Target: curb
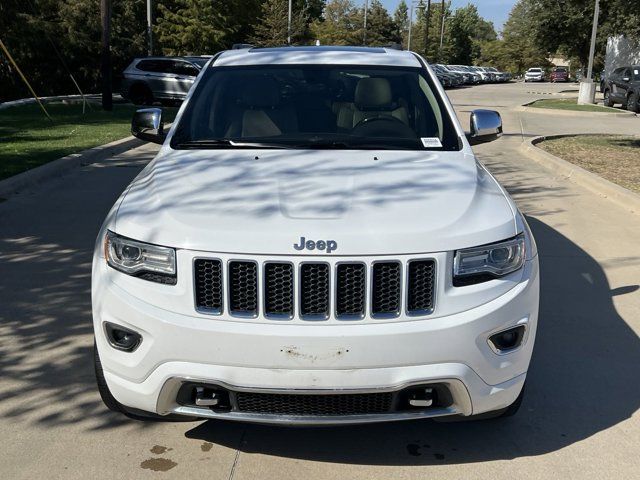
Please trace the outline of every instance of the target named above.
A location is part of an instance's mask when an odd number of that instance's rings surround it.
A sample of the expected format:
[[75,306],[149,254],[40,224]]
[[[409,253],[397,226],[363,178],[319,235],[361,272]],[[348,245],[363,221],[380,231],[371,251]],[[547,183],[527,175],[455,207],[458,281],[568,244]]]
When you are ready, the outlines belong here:
[[[538,108],[529,106],[539,101],[535,100],[514,108],[514,111],[532,113],[547,114],[557,116],[575,116],[591,118],[622,117],[622,118],[629,117],[635,117],[636,113],[621,110],[616,112],[612,107],[613,112],[593,112],[570,110],[565,110],[549,108]],[[609,107],[601,107],[605,109]]]
[[[53,96],[43,97],[38,97],[41,102],[45,104],[53,102],[60,102],[58,101],[73,103],[82,103],[82,96],[78,94],[72,95]],[[17,106],[36,104],[36,100],[33,98],[24,98],[0,103],[0,110],[8,109]],[[84,97],[88,102],[95,103],[99,103],[101,100],[101,94],[97,94],[85,94]],[[113,94],[113,99],[114,103],[122,101],[122,97],[118,94]]]
[[519,148],[525,154],[544,167],[550,169],[556,174],[584,187],[592,192],[610,200],[627,210],[640,215],[640,195],[605,179],[580,167],[551,154],[536,146],[537,144],[547,140],[579,136],[581,135],[551,135],[529,139],[523,142]]
[[6,197],[23,189],[60,175],[76,167],[90,164],[101,161],[113,155],[119,154],[131,149],[144,145],[146,143],[134,137],[130,136],[123,139],[118,140],[60,158],[0,181],[0,197]]

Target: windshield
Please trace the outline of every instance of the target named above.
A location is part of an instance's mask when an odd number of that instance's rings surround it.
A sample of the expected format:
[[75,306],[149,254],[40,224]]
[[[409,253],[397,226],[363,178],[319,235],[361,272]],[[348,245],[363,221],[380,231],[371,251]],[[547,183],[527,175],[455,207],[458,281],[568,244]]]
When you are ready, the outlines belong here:
[[461,146],[453,123],[447,112],[443,98],[421,68],[297,65],[278,66],[212,67],[205,71],[180,120],[171,142],[172,148],[229,148],[233,147],[370,149],[459,150]]
[[527,72],[532,73],[540,73],[542,70],[539,68],[532,68]]

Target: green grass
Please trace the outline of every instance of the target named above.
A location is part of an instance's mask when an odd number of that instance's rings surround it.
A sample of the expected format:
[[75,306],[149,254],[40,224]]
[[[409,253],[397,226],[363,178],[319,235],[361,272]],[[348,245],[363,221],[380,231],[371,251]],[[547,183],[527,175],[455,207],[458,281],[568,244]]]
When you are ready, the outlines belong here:
[[104,144],[130,135],[130,126],[132,115],[136,108],[131,105],[115,105],[112,112],[101,111],[99,104],[87,109],[86,115],[82,115],[82,104],[72,104],[52,103],[45,105],[54,122],[48,120],[37,105],[19,106],[0,111],[0,180],[73,153]]
[[561,158],[585,169],[621,186],[640,194],[640,137],[634,137],[610,135],[580,135],[546,140],[538,144],[539,147]]
[[577,98],[572,99],[545,99],[539,100],[528,106],[530,107],[537,108],[550,109],[567,110],[589,112],[612,113],[617,111],[616,109],[594,105],[577,105]]

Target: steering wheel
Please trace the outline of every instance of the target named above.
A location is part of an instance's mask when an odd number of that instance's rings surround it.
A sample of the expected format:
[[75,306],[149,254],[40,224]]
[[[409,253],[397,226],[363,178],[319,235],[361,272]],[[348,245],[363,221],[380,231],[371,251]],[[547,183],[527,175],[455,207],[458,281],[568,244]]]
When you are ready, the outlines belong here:
[[393,136],[407,138],[416,138],[415,132],[400,119],[389,115],[377,115],[379,116],[367,117],[358,122],[353,128],[351,133],[356,136],[388,137]]

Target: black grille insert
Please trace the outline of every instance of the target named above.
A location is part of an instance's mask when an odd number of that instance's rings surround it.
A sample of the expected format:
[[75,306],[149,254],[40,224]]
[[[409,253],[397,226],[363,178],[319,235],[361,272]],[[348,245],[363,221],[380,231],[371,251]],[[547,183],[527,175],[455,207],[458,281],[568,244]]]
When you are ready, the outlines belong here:
[[345,318],[352,317],[360,318],[364,316],[366,304],[366,265],[358,263],[345,263],[337,265],[336,306],[336,316]]
[[265,315],[280,316],[289,318],[293,317],[294,311],[294,280],[293,265],[289,263],[267,263],[264,267],[264,279],[265,277],[264,291]]
[[436,268],[434,260],[415,260],[408,263],[408,284],[407,307],[408,312],[415,314],[422,314],[431,313],[434,308],[434,299],[435,277]]
[[206,311],[208,313],[221,314],[223,305],[223,293],[222,264],[220,260],[204,259],[196,259],[194,263],[195,294],[196,300],[196,307],[200,310]]
[[233,261],[229,263],[229,308],[231,313],[243,315],[254,316],[258,315],[258,282],[257,263],[250,261]]
[[300,292],[301,296],[300,303],[300,315],[304,317],[315,317],[323,319],[329,317],[330,299],[330,269],[328,264],[320,263],[303,263],[300,268]]
[[372,316],[395,316],[399,315],[401,306],[401,264],[398,262],[378,262],[373,265],[372,272],[372,278],[373,282],[372,289]]
[[321,416],[342,415],[377,414],[392,412],[393,400],[393,393],[340,394],[321,394],[315,395],[293,394],[276,394],[245,392],[236,392],[238,411],[245,412],[268,414]]

